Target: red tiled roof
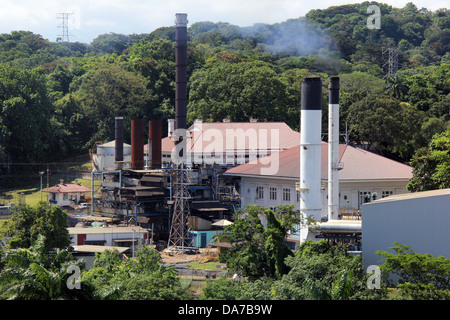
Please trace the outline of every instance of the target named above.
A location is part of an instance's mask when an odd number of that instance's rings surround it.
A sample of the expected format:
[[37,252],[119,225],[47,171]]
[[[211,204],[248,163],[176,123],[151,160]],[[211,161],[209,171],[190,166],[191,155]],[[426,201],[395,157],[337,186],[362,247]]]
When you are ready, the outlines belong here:
[[56,193],[80,193],[91,192],[91,189],[82,185],[74,183],[69,183],[65,184],[58,184],[54,186],[47,189],[44,189],[43,192]]
[[[265,147],[274,150],[286,150],[299,144],[300,140],[300,133],[293,130],[283,122],[203,122],[199,123],[194,123],[187,131],[192,135],[188,140],[188,152],[226,152],[237,151],[238,139],[234,139],[234,141],[226,141],[227,137],[236,133],[244,133],[243,139],[247,136],[256,135],[258,149],[265,149]],[[163,153],[170,153],[173,149],[175,145],[168,136],[162,139],[161,149]],[[276,138],[276,147],[272,141],[272,130],[277,130],[279,140]],[[249,143],[247,138],[245,141],[241,140],[239,142],[244,142],[246,150],[253,148]],[[147,150],[148,145],[144,145],[144,150]],[[235,147],[232,150],[231,146]]]
[[[343,181],[360,180],[409,180],[412,176],[412,167],[407,165],[384,157],[371,152],[347,145],[339,145],[339,161],[343,165],[343,169],[339,171],[339,179]],[[241,165],[226,171],[226,174],[244,176],[269,176],[261,174],[261,168],[268,168],[276,161],[274,157],[278,157],[278,170],[271,176],[294,179],[299,179],[300,172],[300,146],[296,146],[285,151],[282,151],[264,158]],[[321,154],[321,180],[328,180],[328,143],[322,141]]]

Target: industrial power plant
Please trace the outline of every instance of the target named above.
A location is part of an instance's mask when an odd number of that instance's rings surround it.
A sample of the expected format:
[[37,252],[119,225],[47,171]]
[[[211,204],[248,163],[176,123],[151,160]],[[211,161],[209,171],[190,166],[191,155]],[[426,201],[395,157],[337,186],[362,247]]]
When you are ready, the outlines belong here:
[[187,90],[187,14],[176,14],[176,58],[175,119],[169,119],[167,125],[168,137],[162,137],[163,123],[158,119],[148,121],[148,135],[146,139],[144,120],[131,120],[131,145],[124,143],[124,117],[115,117],[115,140],[98,146],[92,157],[93,165],[90,210],[91,217],[105,217],[118,224],[139,226],[149,231],[152,243],[161,242],[165,248],[184,252],[210,245],[214,235],[226,225],[233,223],[233,213],[249,203],[274,208],[279,205],[293,204],[302,216],[316,222],[313,227],[299,226],[298,231],[289,237],[288,242],[293,250],[304,241],[326,239],[332,244],[345,246],[350,251],[361,254],[363,222],[361,211],[364,205],[379,199],[408,193],[406,185],[411,176],[411,167],[350,145],[340,143],[339,118],[339,77],[329,78],[328,142],[323,141],[322,122],[322,80],[318,77],[304,77],[301,88],[300,133],[293,130],[283,123],[250,121],[246,123],[233,123],[228,119],[215,123],[208,123],[198,119],[188,128],[186,122]]

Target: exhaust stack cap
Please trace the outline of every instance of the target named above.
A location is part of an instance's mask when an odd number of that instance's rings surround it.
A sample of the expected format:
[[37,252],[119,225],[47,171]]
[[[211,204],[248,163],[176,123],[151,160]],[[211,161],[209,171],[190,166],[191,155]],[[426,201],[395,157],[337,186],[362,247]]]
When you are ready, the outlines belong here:
[[330,77],[329,84],[329,104],[339,104],[339,92],[340,86],[339,81],[340,81],[339,77]]
[[331,78],[330,76],[329,85],[329,89],[339,89],[340,87],[340,83],[339,85],[340,78],[336,76],[332,76]]
[[187,14],[185,13],[178,13],[177,12],[175,21],[176,27],[186,27],[188,23],[187,16]]
[[301,95],[301,110],[322,110],[321,104],[322,100],[322,83],[320,77],[311,77],[303,79]]

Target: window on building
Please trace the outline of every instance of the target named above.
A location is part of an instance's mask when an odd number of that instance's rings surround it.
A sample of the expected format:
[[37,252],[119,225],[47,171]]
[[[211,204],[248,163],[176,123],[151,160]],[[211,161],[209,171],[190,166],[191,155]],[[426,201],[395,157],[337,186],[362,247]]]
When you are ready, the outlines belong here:
[[393,195],[393,191],[382,191],[382,198],[389,197],[387,196]]
[[296,194],[297,202],[300,202],[300,191],[296,191]]
[[256,199],[264,199],[264,190],[263,186],[257,186],[256,189]]
[[275,187],[270,187],[269,192],[269,199],[272,200],[277,200],[277,188]]
[[283,188],[283,192],[282,197],[283,201],[290,201],[291,189],[289,188]]
[[360,204],[362,204],[367,203],[371,201],[372,193],[373,192],[367,191],[362,191],[364,192],[359,192],[360,198]]

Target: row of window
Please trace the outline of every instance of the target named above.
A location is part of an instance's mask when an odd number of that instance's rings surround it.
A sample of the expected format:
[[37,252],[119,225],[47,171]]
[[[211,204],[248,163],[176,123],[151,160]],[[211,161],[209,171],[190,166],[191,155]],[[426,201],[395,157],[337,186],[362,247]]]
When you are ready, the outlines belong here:
[[[370,202],[379,198],[379,196],[377,192],[364,191],[360,191],[359,193],[360,197],[360,204],[366,203]],[[381,194],[381,198],[383,198],[393,195],[393,191],[388,190],[384,190]]]
[[[378,192],[363,191],[359,191],[360,199],[361,204],[365,203],[370,202],[378,198]],[[287,202],[291,201],[291,188],[282,188],[282,201],[287,201]],[[256,199],[259,200],[264,199],[264,186],[256,186]],[[278,189],[275,187],[269,187],[269,200],[277,200],[277,193]],[[393,191],[388,190],[384,190],[381,194],[382,199],[383,198],[393,195]],[[299,202],[300,200],[300,191],[296,191],[297,197],[296,201]]]
[[[291,201],[291,188],[282,188],[282,201],[287,201],[287,202]],[[269,200],[277,200],[278,194],[278,189],[275,187],[270,187],[269,190]],[[257,186],[256,189],[256,199],[259,200],[264,199],[264,187],[262,186]],[[301,201],[300,200],[300,194],[297,190],[297,202]]]

